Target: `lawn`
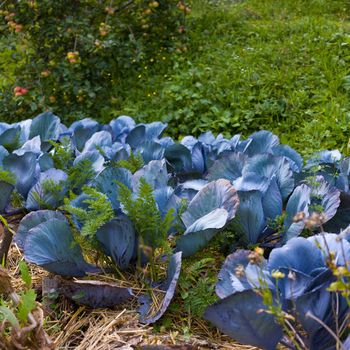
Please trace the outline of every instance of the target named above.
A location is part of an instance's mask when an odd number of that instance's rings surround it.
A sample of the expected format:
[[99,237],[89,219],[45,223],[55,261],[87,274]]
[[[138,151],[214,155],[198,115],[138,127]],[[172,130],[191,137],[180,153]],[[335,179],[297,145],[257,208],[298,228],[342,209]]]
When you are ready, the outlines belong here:
[[147,121],[158,119],[169,122],[174,135],[196,134],[208,129],[230,135],[240,132],[244,134],[261,129],[267,129],[273,131],[303,154],[308,154],[321,148],[338,148],[347,153],[350,113],[350,68],[350,43],[349,2],[344,0],[329,1],[325,0],[310,1],[292,0],[248,0],[243,2],[213,1],[211,5],[203,1],[194,1],[192,15],[188,20],[188,42],[181,53],[173,53],[172,66],[165,74],[143,73],[137,83],[128,81],[129,87],[123,86],[116,114],[125,113]]

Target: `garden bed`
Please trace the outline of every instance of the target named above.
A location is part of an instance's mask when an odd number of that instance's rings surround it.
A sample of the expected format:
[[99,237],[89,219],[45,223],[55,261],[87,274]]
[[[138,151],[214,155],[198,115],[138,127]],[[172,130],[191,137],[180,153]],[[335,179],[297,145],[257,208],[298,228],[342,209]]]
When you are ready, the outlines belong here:
[[49,336],[61,349],[133,346],[137,348],[154,343],[209,348],[240,348],[235,341],[269,350],[282,345],[288,348],[320,349],[350,341],[347,330],[350,315],[348,303],[350,244],[347,240],[350,220],[350,160],[337,150],[320,151],[305,161],[298,152],[280,142],[277,136],[266,130],[256,132],[244,139],[238,134],[229,139],[208,132],[197,137],[187,136],[178,142],[163,134],[167,126],[163,123],[137,124],[131,117],[121,116],[104,125],[90,119],[81,120],[67,127],[52,112],[46,112],[19,124],[4,124],[0,139],[0,187],[0,217],[4,231],[0,252],[1,259],[6,266],[7,244],[13,239],[14,245],[9,256],[12,275],[17,277],[13,289],[5,269],[0,269],[1,287],[0,334],[8,350],[13,342],[17,347],[45,349],[50,345]]
[[[181,319],[181,315],[174,315],[174,328],[172,332],[155,332],[153,327],[140,324],[136,304],[129,303],[114,309],[93,310],[82,306],[78,306],[65,298],[61,298],[53,311],[43,306],[46,316],[45,329],[55,344],[55,349],[68,350],[74,349],[79,350],[103,350],[112,349],[129,350],[134,349],[165,350],[170,349],[179,350],[212,349],[243,350],[255,350],[259,348],[239,344],[214,329],[204,321],[197,320],[197,324],[192,329],[193,334],[185,338],[181,333],[181,323],[176,322],[177,317]],[[14,288],[19,291],[23,288],[23,282],[19,273],[18,263],[23,258],[17,246],[13,245],[10,251],[8,262]],[[49,274],[38,266],[30,265],[30,270],[33,277],[33,284],[39,295],[42,291],[42,282]],[[114,276],[105,276],[100,280],[116,281]],[[165,346],[158,348],[149,346]]]

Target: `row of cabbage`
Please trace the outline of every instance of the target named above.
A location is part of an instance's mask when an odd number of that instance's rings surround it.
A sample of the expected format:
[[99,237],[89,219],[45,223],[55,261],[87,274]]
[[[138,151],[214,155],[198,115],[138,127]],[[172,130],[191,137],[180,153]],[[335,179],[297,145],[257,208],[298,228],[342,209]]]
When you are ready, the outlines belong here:
[[[53,113],[45,112],[34,119],[12,124],[0,123],[0,161],[1,173],[0,212],[5,215],[19,211],[13,205],[13,198],[20,195],[26,215],[22,220],[15,238],[27,261],[43,267],[49,272],[67,277],[81,277],[91,273],[101,273],[100,267],[93,265],[76,241],[73,231],[82,229],[78,220],[68,221],[61,206],[71,190],[66,170],[86,163],[93,174],[85,183],[105,195],[115,213],[113,219],[95,230],[95,238],[102,252],[111,258],[119,270],[131,269],[139,257],[140,236],[119,199],[120,186],[126,186],[136,199],[143,181],[152,186],[153,196],[161,217],[165,217],[171,208],[174,215],[168,234],[174,253],[169,254],[167,278],[163,281],[150,281],[153,288],[164,290],[164,301],[158,311],[153,313],[152,299],[146,294],[139,297],[141,322],[152,323],[159,319],[166,310],[174,294],[181,269],[181,261],[205,248],[217,233],[229,227],[244,238],[246,244],[272,249],[267,260],[262,258],[252,262],[251,251],[235,250],[227,258],[220,273],[216,293],[221,300],[208,308],[204,316],[220,329],[237,340],[266,349],[274,349],[281,342],[294,347],[286,339],[285,330],[269,312],[257,312],[266,308],[256,290],[262,283],[285,312],[294,315],[307,334],[301,342],[311,349],[330,349],[335,346],[334,329],[348,323],[349,303],[342,295],[328,291],[329,284],[336,278],[329,267],[328,256],[331,251],[336,266],[349,268],[350,244],[340,233],[350,224],[350,158],[345,158],[337,151],[321,151],[305,162],[297,152],[288,146],[280,144],[278,137],[267,131],[258,131],[243,140],[239,134],[229,139],[207,132],[198,137],[186,136],[179,143],[168,137],[161,137],[167,125],[160,122],[138,124],[130,117],[122,116],[103,126],[90,118],[78,121],[66,128]],[[132,291],[119,288],[112,290],[92,282],[80,282],[79,286],[70,284],[69,295],[82,288],[86,296],[79,301],[92,306],[110,306],[134,296]],[[85,208],[89,197],[80,186],[74,189],[76,195],[71,204],[78,208]],[[131,159],[135,155],[142,157],[142,166],[134,172],[120,166],[118,161]],[[62,164],[54,161],[58,144],[64,146],[70,155]],[[306,228],[316,236],[308,238],[299,237]],[[336,321],[332,311],[336,299],[337,306]],[[276,277],[276,270],[282,273]]]

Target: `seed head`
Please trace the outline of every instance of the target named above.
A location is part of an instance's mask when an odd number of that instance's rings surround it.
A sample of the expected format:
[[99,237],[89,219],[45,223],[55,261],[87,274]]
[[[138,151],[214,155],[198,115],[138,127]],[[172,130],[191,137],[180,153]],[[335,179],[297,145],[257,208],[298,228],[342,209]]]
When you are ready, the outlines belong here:
[[297,223],[298,222],[303,221],[305,218],[305,212],[298,212],[293,218],[293,222]]
[[262,255],[254,251],[253,251],[249,253],[248,258],[250,263],[256,265],[260,264],[262,260]]
[[241,278],[243,278],[245,275],[245,271],[244,266],[240,264],[241,265],[238,265],[235,269],[235,273],[236,277]]

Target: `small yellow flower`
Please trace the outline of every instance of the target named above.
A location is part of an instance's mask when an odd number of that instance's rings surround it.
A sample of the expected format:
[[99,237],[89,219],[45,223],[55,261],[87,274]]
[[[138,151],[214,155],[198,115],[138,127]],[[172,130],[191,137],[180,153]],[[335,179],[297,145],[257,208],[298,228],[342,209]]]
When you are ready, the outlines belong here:
[[263,255],[264,251],[264,249],[259,247],[256,247],[254,250],[257,254],[262,255]]
[[338,266],[334,272],[333,270],[334,275],[337,276],[341,277],[350,276],[350,272],[348,268],[344,266],[339,266],[339,268]]
[[273,270],[271,274],[272,277],[276,279],[281,279],[285,277],[285,274],[278,270]]

